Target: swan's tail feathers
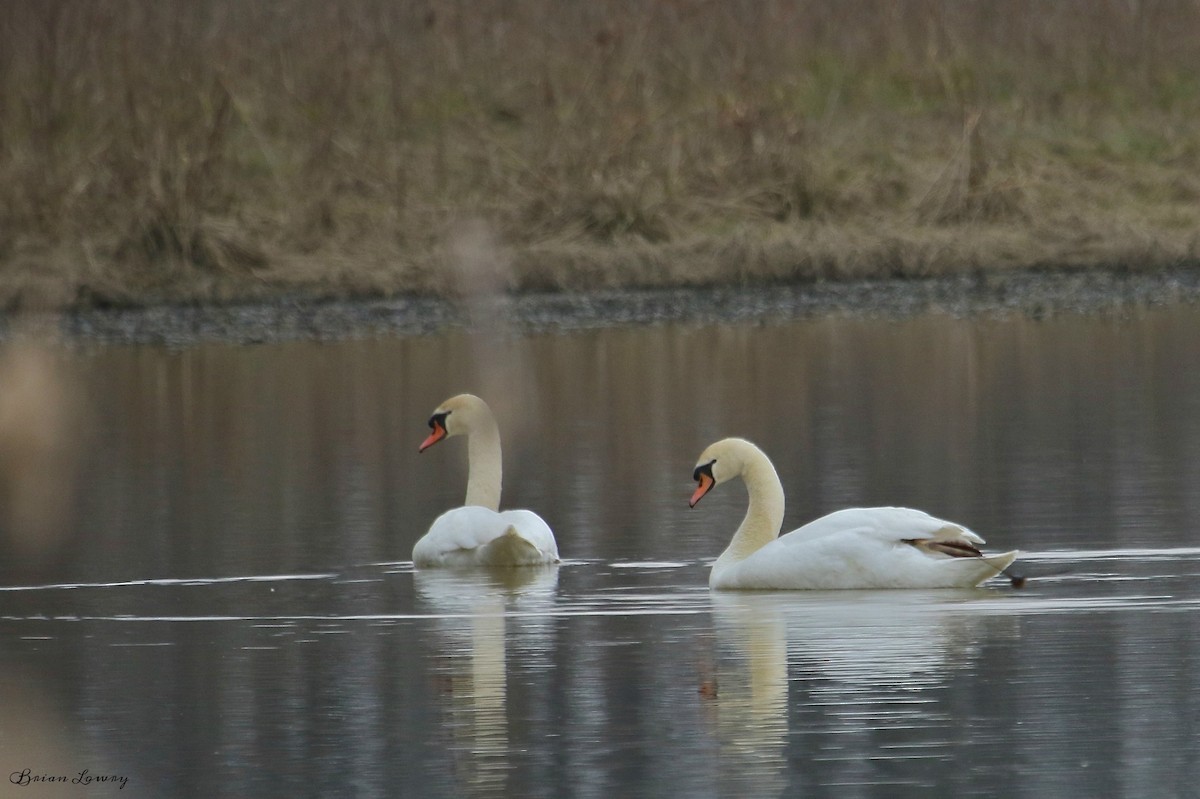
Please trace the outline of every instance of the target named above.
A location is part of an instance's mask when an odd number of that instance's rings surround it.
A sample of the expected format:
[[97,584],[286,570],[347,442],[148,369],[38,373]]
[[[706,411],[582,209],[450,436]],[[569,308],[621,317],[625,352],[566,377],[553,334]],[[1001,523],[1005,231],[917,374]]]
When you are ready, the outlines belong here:
[[994,555],[984,556],[983,559],[999,572],[1005,571],[1015,560],[1019,553],[1016,549],[1009,552]]
[[960,559],[969,559],[980,567],[972,570],[978,575],[972,584],[977,584],[1000,573],[1010,579],[1014,588],[1022,588],[1026,581],[1025,577],[1010,570],[1011,565],[1018,555],[1018,550],[994,555],[984,555],[977,545],[983,543],[983,539],[966,529],[952,525],[948,525],[936,531],[932,536],[924,538],[903,539],[904,543],[908,544],[928,554]]
[[1014,550],[1009,552],[982,557],[982,560],[990,566],[993,571],[984,575],[979,582],[996,575],[1003,575],[1010,580],[1014,588],[1020,588],[1024,586],[1026,580],[1025,576],[1012,572],[1010,568],[1018,555],[1018,551]]
[[[1010,567],[1019,554],[1017,550],[993,555],[984,555],[973,542],[959,538],[944,538],[939,536],[934,538],[903,539],[903,542],[938,559],[954,570],[959,576],[956,580],[956,584],[966,587],[977,585],[994,576],[1003,575],[1010,580],[1014,588],[1022,588],[1027,580],[1024,576],[1011,571]],[[953,561],[953,567],[946,559]]]
[[534,544],[522,535],[514,525],[509,525],[503,533],[478,549],[477,557],[480,565],[499,566],[519,566],[543,564],[547,562],[545,554]]
[[1009,552],[996,555],[988,556],[984,558],[992,567],[996,569],[998,574],[1005,576],[1009,579],[1013,588],[1024,588],[1027,579],[1024,574],[1014,572],[1011,567],[1020,552],[1015,550]]

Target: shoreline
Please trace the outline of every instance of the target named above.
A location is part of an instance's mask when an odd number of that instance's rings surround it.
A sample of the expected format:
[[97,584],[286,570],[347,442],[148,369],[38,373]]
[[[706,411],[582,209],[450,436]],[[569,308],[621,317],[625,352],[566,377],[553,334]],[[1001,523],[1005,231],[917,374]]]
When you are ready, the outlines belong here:
[[[780,322],[829,315],[905,318],[927,313],[967,316],[1023,315],[1038,318],[1061,313],[1099,313],[1178,303],[1200,302],[1200,266],[1190,265],[1144,272],[1106,268],[966,273],[940,277],[803,282],[769,285],[594,290],[581,292],[526,293],[457,300],[410,296],[369,299],[313,300],[294,296],[246,304],[75,310],[57,316],[57,329],[67,341],[119,345],[143,345],[182,348],[207,343],[254,344],[309,340],[324,341],[435,334],[454,329],[498,329],[523,335],[654,324],[744,324]],[[1,337],[10,339],[19,316],[6,316]]]
[[[705,2],[567,4],[550,15],[539,1],[463,5],[366,3],[281,6],[221,0],[131,0],[127,14],[86,3],[0,4],[0,187],[0,310],[13,313],[70,313],[85,334],[133,341],[343,336],[362,328],[401,332],[439,326],[457,311],[413,298],[450,297],[486,281],[538,324],[565,325],[592,318],[720,316],[722,288],[675,293],[674,287],[771,286],[764,301],[745,298],[745,315],[793,296],[776,313],[809,313],[805,308],[926,302],[986,302],[987,291],[961,287],[950,275],[977,271],[1200,268],[1200,158],[1199,5],[1110,3],[1082,15],[1070,4],[1052,4],[1031,15],[1025,2],[924,4],[900,14],[886,1],[752,4],[741,11]],[[213,302],[219,310],[171,310],[178,320],[114,310],[165,305],[194,309]],[[891,277],[950,281],[904,284],[914,300],[887,299]],[[832,281],[877,281],[846,299]]]

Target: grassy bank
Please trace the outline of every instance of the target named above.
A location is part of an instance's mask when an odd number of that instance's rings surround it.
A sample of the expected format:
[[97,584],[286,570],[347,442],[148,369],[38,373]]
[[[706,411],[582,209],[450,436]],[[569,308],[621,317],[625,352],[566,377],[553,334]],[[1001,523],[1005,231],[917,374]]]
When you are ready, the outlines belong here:
[[0,4],[0,306],[9,308],[235,300],[289,292],[339,296],[455,291],[468,279],[517,290],[940,274],[961,270],[1103,265],[1145,269],[1200,260],[1200,2],[1179,0],[946,1],[639,0],[462,2],[167,0],[33,0]]

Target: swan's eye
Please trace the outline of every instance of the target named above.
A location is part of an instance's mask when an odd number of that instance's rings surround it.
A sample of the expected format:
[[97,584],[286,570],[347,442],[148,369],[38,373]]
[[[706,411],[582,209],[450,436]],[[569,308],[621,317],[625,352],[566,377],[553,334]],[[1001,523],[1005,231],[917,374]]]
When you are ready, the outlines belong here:
[[701,480],[701,476],[707,476],[709,479],[713,479],[712,468],[716,461],[715,459],[707,463],[696,467],[693,474],[693,480],[698,482]]
[[430,428],[435,430],[439,428],[445,429],[446,425],[446,419],[450,412],[446,412],[442,413],[437,413],[431,416],[429,420],[428,425]]

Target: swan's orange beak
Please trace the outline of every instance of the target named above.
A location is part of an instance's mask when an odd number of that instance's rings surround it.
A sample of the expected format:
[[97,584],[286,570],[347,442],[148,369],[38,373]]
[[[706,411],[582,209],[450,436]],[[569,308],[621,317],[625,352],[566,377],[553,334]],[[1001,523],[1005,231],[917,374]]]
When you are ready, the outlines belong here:
[[706,473],[702,472],[697,477],[699,484],[692,496],[688,506],[693,508],[706,493],[714,486],[715,482],[712,476]]
[[434,444],[446,437],[447,433],[446,429],[442,423],[436,419],[430,420],[430,425],[433,431],[422,443],[419,447],[418,452],[421,453]]

